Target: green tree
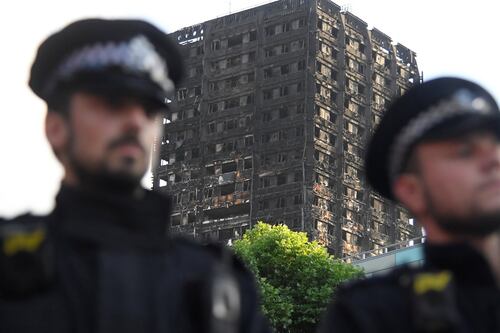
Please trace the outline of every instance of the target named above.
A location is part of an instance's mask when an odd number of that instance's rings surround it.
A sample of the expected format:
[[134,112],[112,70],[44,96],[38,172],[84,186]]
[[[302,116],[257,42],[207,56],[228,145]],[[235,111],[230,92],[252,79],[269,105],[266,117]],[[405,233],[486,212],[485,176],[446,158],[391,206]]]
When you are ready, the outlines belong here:
[[306,233],[290,231],[287,226],[281,225],[273,226],[260,222],[252,229],[247,231],[242,239],[234,242],[235,253],[240,256],[257,278],[262,294],[262,304],[264,312],[270,320],[276,332],[314,332],[320,319],[330,300],[334,289],[344,280],[361,276],[361,270],[353,266],[334,259],[325,249],[315,241],[309,243]]

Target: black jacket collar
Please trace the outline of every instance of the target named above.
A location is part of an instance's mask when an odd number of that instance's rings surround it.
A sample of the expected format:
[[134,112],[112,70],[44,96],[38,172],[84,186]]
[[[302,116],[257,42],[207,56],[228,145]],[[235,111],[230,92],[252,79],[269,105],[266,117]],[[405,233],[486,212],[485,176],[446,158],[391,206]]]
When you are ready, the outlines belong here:
[[454,276],[458,283],[481,285],[487,286],[496,285],[492,270],[483,255],[469,245],[461,243],[457,243],[445,245],[435,245],[426,243],[424,250],[426,262],[426,266],[432,269],[449,270],[453,272]]
[[170,199],[158,193],[144,190],[137,196],[126,195],[118,193],[112,193],[88,191],[63,185],[56,198],[56,207],[53,214],[59,230],[76,237],[107,244],[114,243],[125,245],[129,242],[146,243],[156,240],[164,241],[167,235],[170,212]]

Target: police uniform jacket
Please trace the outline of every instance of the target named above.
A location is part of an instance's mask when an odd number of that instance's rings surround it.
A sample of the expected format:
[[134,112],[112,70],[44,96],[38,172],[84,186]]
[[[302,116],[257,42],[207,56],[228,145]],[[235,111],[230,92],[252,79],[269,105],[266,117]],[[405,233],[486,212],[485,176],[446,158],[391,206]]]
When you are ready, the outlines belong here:
[[484,258],[470,247],[463,245],[434,246],[427,244],[425,248],[425,265],[420,268],[402,268],[382,277],[377,277],[348,284],[338,290],[324,320],[321,332],[383,333],[400,332],[459,332],[463,333],[500,332],[500,291],[495,281],[493,274]]
[[56,199],[56,207],[49,216],[41,217],[26,215],[10,220],[1,221],[0,230],[2,252],[0,260],[0,332],[118,332],[211,332],[215,326],[212,317],[211,286],[218,269],[223,269],[234,277],[240,292],[241,309],[236,330],[227,328],[226,332],[263,332],[268,330],[260,314],[253,278],[239,261],[222,249],[208,249],[189,241],[167,238],[166,222],[170,213],[166,198],[153,192],[145,191],[140,199],[115,194],[91,193],[63,186]]

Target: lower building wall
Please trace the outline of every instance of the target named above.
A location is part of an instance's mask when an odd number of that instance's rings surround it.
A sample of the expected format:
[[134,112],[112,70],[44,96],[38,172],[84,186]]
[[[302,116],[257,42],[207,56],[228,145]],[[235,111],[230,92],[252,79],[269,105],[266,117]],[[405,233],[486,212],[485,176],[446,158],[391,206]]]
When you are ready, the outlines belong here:
[[395,268],[402,265],[410,265],[415,266],[422,265],[424,260],[423,249],[423,244],[419,244],[390,252],[377,256],[352,262],[353,264],[363,269],[366,277],[377,275],[383,275],[388,273]]

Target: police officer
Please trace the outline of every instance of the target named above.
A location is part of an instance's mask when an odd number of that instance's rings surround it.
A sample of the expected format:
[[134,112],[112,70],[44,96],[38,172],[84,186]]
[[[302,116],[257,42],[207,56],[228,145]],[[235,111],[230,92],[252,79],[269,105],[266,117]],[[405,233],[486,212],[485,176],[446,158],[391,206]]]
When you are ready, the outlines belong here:
[[425,230],[427,240],[424,248],[425,260],[422,268],[404,267],[382,277],[377,277],[351,283],[338,290],[324,320],[322,332],[500,332],[500,199],[500,112],[492,96],[477,84],[462,79],[445,77],[414,86],[390,106],[372,137],[365,162],[367,178],[373,188],[389,199],[396,200],[408,208]]
[[253,278],[241,263],[223,249],[209,249],[185,240],[169,239],[167,223],[170,214],[169,199],[159,194],[141,189],[140,181],[147,168],[153,141],[160,134],[161,116],[166,107],[165,98],[173,93],[182,73],[181,57],[176,46],[162,31],[145,21],[88,19],[73,23],[46,39],[40,46],[31,70],[29,86],[48,106],[45,126],[47,139],[64,169],[64,175],[54,211],[47,216],[24,215],[0,222],[0,332],[264,332],[268,329],[260,313]]

